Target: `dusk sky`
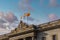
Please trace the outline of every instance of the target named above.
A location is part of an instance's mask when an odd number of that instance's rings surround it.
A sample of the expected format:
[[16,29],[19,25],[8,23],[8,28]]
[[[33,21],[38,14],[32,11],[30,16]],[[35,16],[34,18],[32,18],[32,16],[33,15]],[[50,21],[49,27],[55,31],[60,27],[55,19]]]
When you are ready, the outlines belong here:
[[[8,27],[10,25],[14,26],[16,24],[16,27],[18,24],[20,20],[20,18],[25,13],[28,12],[28,9],[31,15],[30,17],[32,17],[35,20],[32,22],[32,21],[29,21],[29,23],[41,24],[41,23],[45,23],[48,22],[52,20],[52,21],[60,18],[60,0],[56,0],[56,1],[53,0],[53,1],[52,0],[29,0],[26,2],[26,0],[0,0],[0,16],[1,16],[0,20],[3,19],[3,21],[6,21],[7,24],[8,24]],[[0,30],[2,30],[3,31],[3,28],[5,28],[3,25],[1,25],[1,29]],[[3,32],[0,33],[0,34],[5,33],[9,31]],[[10,29],[12,28],[12,29],[15,28],[15,27],[12,27],[10,26],[11,28]],[[0,24],[2,24],[1,21],[0,21]],[[2,23],[4,24],[5,22]],[[6,29],[6,30],[8,30]],[[15,22],[16,21],[16,22]],[[12,24],[11,23],[12,23]],[[2,26],[3,26],[3,27]],[[4,30],[5,30],[5,29]]]

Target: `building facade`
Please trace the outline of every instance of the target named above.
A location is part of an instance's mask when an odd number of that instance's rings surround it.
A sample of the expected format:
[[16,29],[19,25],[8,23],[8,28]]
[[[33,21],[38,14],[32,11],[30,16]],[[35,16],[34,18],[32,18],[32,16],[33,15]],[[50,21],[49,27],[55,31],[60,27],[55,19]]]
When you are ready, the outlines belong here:
[[21,21],[16,29],[11,31],[11,33],[3,35],[0,37],[0,40],[60,40],[60,20],[55,20],[57,21],[54,21],[42,24],[38,25],[28,25],[25,23]]

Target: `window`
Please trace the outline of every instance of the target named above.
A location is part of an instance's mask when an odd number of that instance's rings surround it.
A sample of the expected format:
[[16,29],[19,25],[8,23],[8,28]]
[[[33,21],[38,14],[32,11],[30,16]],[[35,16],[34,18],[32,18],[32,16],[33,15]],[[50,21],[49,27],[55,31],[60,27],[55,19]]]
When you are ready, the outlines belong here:
[[32,37],[27,37],[26,40],[32,40]]
[[42,40],[46,40],[46,37],[42,37]]
[[20,40],[24,40],[22,39],[17,39]]
[[51,36],[54,38],[51,39],[56,40],[56,35]]

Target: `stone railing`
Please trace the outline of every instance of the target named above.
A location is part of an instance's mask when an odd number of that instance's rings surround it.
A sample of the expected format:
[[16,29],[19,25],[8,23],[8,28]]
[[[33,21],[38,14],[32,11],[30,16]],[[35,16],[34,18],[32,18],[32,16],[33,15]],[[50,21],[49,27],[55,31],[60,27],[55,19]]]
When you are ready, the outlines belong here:
[[33,29],[32,25],[29,25],[26,29],[26,26],[21,29],[19,28],[16,29],[11,31],[12,32],[6,35],[10,36],[8,35],[13,35],[24,32],[31,30],[33,30]]
[[39,27],[43,29],[46,28],[54,27],[60,25],[60,20],[55,20],[57,21],[47,22],[49,23],[40,24]]
[[[57,21],[54,21],[42,24],[38,25],[39,27],[40,29],[41,27],[40,31],[42,29],[55,27],[55,26],[60,25],[60,20],[55,20]],[[22,29],[18,28],[17,29],[12,31],[11,33],[3,35],[6,36],[17,34],[23,32],[30,31],[28,30],[33,30],[33,25],[29,25],[26,29],[26,27],[25,25]]]

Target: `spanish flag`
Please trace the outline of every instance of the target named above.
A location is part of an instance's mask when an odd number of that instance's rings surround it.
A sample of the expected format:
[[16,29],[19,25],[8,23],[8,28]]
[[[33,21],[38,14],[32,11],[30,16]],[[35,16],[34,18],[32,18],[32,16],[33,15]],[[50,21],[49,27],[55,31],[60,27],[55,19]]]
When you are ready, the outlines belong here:
[[30,13],[25,13],[24,16],[28,16],[26,17],[30,16]]

